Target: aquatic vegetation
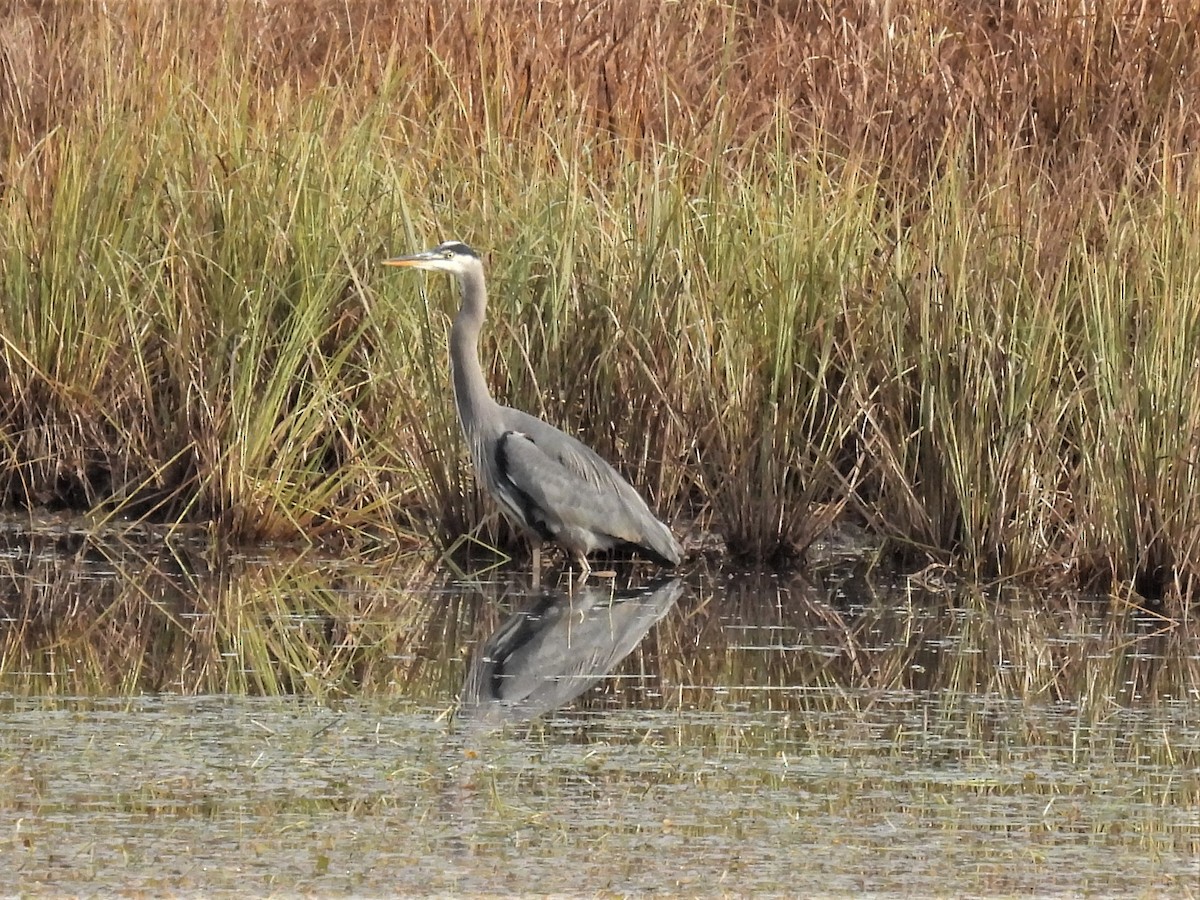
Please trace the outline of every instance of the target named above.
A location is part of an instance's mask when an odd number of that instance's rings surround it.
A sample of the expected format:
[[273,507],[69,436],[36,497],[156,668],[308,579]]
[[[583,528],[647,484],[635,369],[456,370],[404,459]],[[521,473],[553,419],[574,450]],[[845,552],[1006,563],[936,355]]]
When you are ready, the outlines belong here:
[[1116,2],[1083,13],[1065,4],[858,3],[678,5],[616,0],[555,4],[308,3],[171,9],[154,4],[8,6],[0,21],[0,497],[6,505],[209,525],[226,538],[354,542],[472,539],[507,547],[508,535],[474,487],[453,417],[445,371],[446,287],[399,283],[376,270],[378,259],[454,237],[495,253],[493,312],[483,360],[497,396],[581,435],[680,525],[719,531],[737,555],[789,559],[838,517],[866,524],[911,559],[953,562],[981,578],[1019,578],[1157,597],[1190,597],[1200,570],[1200,441],[1199,197],[1194,150],[1200,129],[1194,19],[1183,5]]

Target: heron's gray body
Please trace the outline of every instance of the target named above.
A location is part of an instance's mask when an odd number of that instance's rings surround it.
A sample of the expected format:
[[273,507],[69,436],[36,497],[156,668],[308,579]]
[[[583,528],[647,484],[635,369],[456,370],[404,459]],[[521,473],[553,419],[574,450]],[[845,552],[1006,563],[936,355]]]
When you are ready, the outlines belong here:
[[432,250],[387,262],[450,272],[459,279],[463,299],[450,333],[450,359],[456,408],[477,476],[508,518],[528,535],[536,547],[542,540],[555,542],[579,559],[586,573],[586,554],[629,545],[665,565],[679,564],[683,552],[668,528],[653,515],[637,491],[601,457],[578,440],[527,413],[498,404],[490,395],[478,359],[478,339],[486,311],[486,288],[481,261],[466,245],[449,241]]

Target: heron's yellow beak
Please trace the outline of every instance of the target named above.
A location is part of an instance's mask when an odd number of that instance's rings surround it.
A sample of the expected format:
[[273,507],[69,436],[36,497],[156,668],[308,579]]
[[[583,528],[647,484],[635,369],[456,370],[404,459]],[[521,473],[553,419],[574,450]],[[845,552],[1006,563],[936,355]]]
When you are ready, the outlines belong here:
[[397,257],[383,260],[382,264],[387,266],[406,267],[416,266],[421,260],[411,257]]

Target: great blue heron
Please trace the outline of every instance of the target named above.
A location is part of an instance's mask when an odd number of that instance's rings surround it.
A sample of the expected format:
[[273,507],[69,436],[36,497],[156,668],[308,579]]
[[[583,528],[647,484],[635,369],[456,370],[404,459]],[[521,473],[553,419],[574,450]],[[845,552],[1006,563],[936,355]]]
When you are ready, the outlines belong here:
[[487,294],[482,261],[472,249],[459,241],[447,241],[432,249],[412,255],[385,260],[383,264],[446,272],[456,276],[461,289],[461,304],[450,332],[449,347],[452,381],[457,413],[478,478],[508,518],[528,536],[533,544],[535,573],[539,566],[541,541],[551,541],[563,547],[578,563],[583,577],[591,571],[586,554],[628,545],[664,565],[678,565],[683,552],[669,529],[652,514],[636,490],[594,451],[562,431],[526,413],[497,403],[490,395],[478,357],[478,341],[486,310]]

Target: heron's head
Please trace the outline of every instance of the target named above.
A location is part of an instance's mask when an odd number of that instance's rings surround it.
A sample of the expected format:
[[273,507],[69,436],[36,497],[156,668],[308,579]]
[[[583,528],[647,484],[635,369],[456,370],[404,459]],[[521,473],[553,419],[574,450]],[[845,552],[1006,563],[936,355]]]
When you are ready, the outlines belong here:
[[469,247],[460,241],[447,241],[431,249],[414,254],[387,259],[383,261],[384,265],[407,267],[446,272],[458,276],[462,275],[480,265],[480,257]]

